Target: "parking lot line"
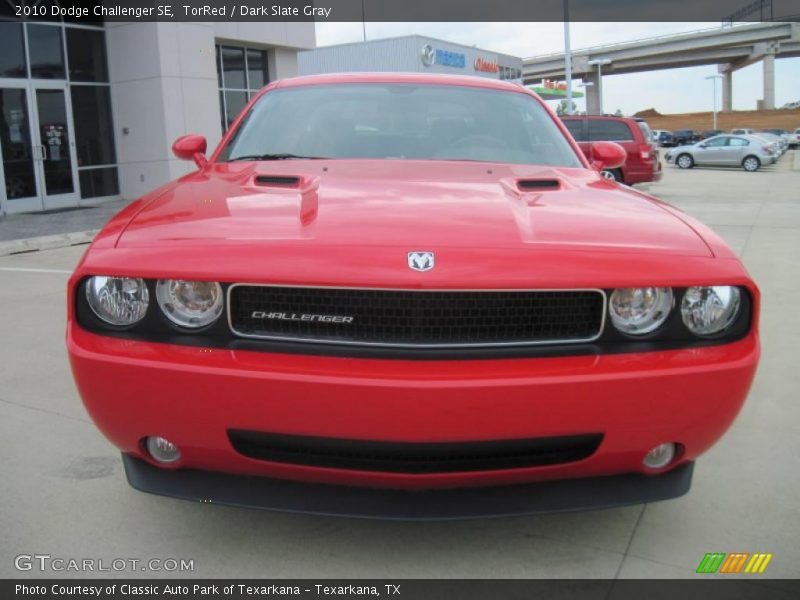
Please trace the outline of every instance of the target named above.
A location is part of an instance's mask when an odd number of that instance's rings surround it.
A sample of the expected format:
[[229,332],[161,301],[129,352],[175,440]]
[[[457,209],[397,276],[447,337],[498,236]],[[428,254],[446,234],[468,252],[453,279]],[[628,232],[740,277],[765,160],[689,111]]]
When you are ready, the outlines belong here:
[[72,272],[68,270],[54,269],[30,268],[5,267],[0,267],[0,271],[9,272],[42,273],[70,274]]

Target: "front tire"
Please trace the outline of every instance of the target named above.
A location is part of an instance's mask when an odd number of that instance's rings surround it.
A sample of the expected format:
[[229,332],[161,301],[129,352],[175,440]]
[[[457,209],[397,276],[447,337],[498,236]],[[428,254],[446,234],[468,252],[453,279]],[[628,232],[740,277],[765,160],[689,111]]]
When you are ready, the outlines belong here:
[[607,179],[615,181],[620,183],[624,183],[624,179],[622,174],[619,169],[614,169],[610,170],[603,170],[602,175]]
[[676,164],[679,168],[684,169],[691,169],[694,165],[694,161],[691,155],[685,153],[679,155],[676,160]]
[[754,172],[758,170],[761,166],[761,161],[755,156],[746,156],[742,162],[742,166],[744,170],[750,172]]

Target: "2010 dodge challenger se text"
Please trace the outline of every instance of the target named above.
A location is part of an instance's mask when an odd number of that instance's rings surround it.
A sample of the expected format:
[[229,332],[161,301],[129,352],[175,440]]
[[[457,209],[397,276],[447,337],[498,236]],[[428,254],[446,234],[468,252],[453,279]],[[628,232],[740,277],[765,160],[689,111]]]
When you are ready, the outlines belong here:
[[624,150],[610,142],[594,143],[589,163],[557,118],[536,95],[515,84],[479,78],[388,74],[310,76],[271,83],[250,102],[208,160],[204,138],[186,135],[173,145],[177,157],[194,160],[199,169],[128,205],[97,236],[69,282],[67,343],[74,376],[87,410],[104,434],[121,449],[129,483],[136,489],[198,501],[327,514],[406,519],[460,518],[596,508],[674,498],[689,490],[694,461],[724,434],[745,401],[758,361],[758,290],[735,255],[714,232],[669,205],[599,175],[624,161]]

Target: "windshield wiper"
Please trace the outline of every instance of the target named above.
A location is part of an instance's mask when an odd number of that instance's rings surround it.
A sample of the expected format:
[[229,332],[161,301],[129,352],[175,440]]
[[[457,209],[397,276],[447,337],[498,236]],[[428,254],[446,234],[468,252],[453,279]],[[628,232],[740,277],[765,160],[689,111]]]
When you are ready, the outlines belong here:
[[287,160],[298,159],[309,159],[316,160],[323,159],[326,157],[297,155],[290,153],[275,153],[271,154],[251,155],[244,155],[235,157],[229,159],[229,162],[250,160],[249,161]]

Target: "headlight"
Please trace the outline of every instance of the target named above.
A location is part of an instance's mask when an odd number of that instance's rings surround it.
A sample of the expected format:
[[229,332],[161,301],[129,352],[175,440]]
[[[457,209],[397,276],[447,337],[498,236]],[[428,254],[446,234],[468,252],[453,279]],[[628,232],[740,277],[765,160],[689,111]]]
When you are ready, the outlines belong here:
[[176,280],[159,280],[156,285],[156,295],[159,306],[168,319],[180,326],[188,328],[199,328],[209,325],[218,319],[223,309],[223,292],[219,283],[211,282]]
[[104,322],[117,326],[129,326],[144,318],[149,304],[149,292],[143,279],[122,277],[95,276],[88,279],[86,283],[86,297],[89,305],[94,313]]
[[710,287],[689,287],[685,292],[681,305],[681,313],[683,322],[692,333],[699,336],[706,336],[718,333],[729,327],[735,321],[741,302],[741,295],[738,287],[726,286],[714,286]]
[[673,296],[671,288],[664,288],[648,287],[646,288],[624,288],[616,289],[611,295],[609,305],[609,311],[613,325],[621,332],[631,335],[641,335],[649,333],[658,328],[667,318],[673,306]]

